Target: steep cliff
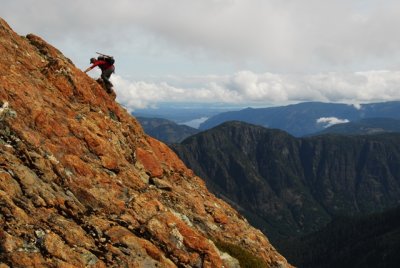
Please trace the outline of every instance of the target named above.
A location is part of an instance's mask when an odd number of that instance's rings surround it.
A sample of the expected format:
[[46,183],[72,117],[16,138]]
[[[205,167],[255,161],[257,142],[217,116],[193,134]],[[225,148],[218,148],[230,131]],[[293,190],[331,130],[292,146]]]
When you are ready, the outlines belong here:
[[263,234],[252,227],[231,207],[208,192],[203,181],[189,170],[166,145],[144,134],[138,122],[132,117],[95,81],[74,66],[72,62],[59,51],[35,35],[20,37],[0,18],[0,234],[0,267],[126,267],[235,267],[239,265],[234,252],[229,255],[217,249],[216,244],[225,249],[231,247],[244,252],[251,258],[268,267],[289,267],[286,261],[270,244]]

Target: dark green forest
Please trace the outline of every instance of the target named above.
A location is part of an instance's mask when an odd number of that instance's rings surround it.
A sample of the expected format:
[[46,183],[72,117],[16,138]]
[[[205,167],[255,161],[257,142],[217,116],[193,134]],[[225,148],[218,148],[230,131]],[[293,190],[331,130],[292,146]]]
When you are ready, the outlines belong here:
[[381,213],[377,213],[365,216],[351,217],[344,216],[338,217],[318,232],[305,236],[285,240],[278,243],[278,251],[282,252],[291,263],[299,267],[317,268],[356,267],[398,267],[400,260],[400,207]]

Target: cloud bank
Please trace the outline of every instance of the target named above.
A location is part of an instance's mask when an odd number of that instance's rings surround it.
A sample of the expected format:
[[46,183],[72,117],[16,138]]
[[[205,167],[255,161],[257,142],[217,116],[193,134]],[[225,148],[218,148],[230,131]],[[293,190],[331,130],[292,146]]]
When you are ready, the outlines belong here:
[[239,103],[267,106],[306,101],[334,102],[351,104],[357,107],[362,103],[367,103],[396,100],[400,100],[400,71],[376,71],[349,73],[330,73],[310,75],[289,75],[266,73],[259,74],[249,71],[241,71],[231,75],[219,76],[174,77],[170,76],[156,83],[140,81],[136,82],[131,82],[118,75],[112,77],[117,93],[118,101],[130,110],[154,106],[159,102],[183,102],[241,104]]

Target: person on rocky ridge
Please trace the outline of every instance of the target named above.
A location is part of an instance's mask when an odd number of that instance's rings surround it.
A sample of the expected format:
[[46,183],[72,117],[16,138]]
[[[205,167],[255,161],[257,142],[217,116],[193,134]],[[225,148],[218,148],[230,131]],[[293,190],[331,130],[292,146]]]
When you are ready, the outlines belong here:
[[113,85],[110,81],[111,74],[115,72],[114,60],[113,57],[105,55],[100,55],[97,59],[95,58],[91,58],[90,60],[91,66],[87,68],[84,72],[86,73],[91,70],[97,66],[101,69],[101,79],[104,83],[106,89],[108,93],[111,93],[113,89]]

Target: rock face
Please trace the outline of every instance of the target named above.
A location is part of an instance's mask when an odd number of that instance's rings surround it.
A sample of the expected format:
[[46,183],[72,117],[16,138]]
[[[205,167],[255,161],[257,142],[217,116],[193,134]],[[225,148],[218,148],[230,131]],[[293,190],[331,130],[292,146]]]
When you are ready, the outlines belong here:
[[35,35],[20,37],[0,18],[0,227],[0,267],[229,267],[229,263],[238,263],[215,246],[216,242],[237,246],[252,255],[260,258],[266,267],[290,267],[285,260],[271,245],[263,234],[249,225],[234,209],[208,192],[203,181],[192,173],[166,145],[144,134],[138,122],[132,117],[95,81],[78,69],[59,51]]

